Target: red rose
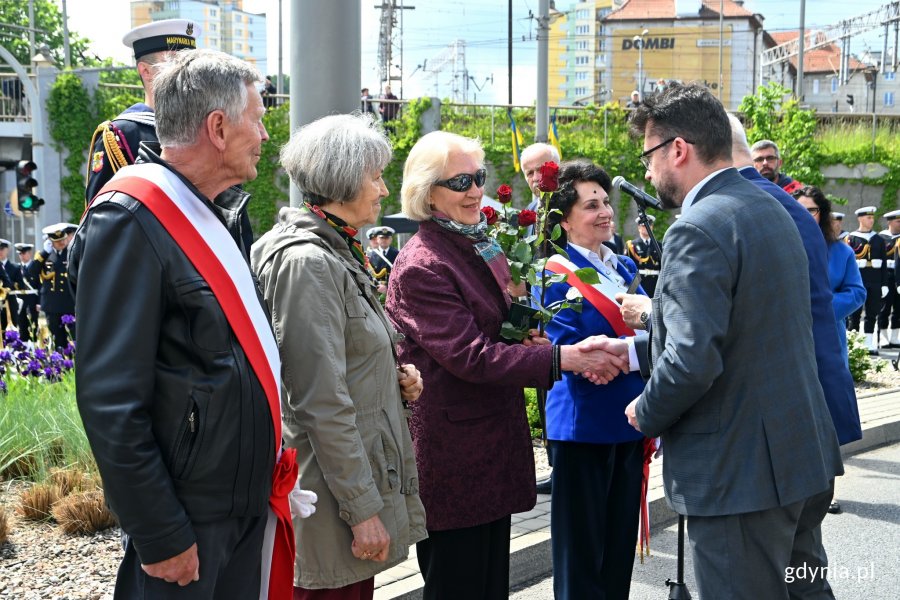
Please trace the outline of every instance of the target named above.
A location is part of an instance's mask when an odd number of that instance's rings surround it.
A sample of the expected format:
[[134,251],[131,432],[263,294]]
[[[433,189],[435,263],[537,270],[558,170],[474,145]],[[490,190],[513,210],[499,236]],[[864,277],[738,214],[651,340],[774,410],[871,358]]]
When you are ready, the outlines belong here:
[[481,207],[481,212],[486,215],[488,225],[492,225],[496,223],[498,219],[498,215],[494,208],[489,206]]
[[528,209],[522,209],[518,214],[518,226],[523,227],[530,226],[536,224],[537,220],[537,216],[536,212]]
[[558,164],[552,161],[550,161],[543,164],[540,168],[540,176],[538,186],[541,192],[555,192],[558,188],[558,178],[559,168]]
[[499,186],[497,190],[497,197],[498,201],[505,204],[511,202],[511,198],[512,190],[509,185],[504,184]]

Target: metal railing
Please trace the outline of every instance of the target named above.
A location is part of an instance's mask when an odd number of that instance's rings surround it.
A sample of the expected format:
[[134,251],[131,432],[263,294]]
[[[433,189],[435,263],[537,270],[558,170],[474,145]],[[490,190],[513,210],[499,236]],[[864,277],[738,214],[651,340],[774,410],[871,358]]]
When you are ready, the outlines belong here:
[[0,121],[26,121],[31,119],[31,109],[30,104],[24,93],[23,85],[16,74],[12,73],[0,73]]

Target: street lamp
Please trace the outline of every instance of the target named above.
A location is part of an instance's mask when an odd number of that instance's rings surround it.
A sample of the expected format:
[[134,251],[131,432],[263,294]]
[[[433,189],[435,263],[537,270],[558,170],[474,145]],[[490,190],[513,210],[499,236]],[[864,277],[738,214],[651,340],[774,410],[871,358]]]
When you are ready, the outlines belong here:
[[637,88],[640,94],[641,101],[643,100],[644,92],[643,61],[642,56],[643,56],[644,38],[649,32],[649,29],[644,29],[640,35],[635,35],[633,38],[634,45],[638,47],[639,51],[638,72],[638,77]]

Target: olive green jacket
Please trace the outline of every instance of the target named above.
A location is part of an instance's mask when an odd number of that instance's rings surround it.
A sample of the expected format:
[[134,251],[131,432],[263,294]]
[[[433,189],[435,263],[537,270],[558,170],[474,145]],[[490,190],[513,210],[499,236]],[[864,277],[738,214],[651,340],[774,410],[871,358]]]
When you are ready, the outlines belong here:
[[[418,477],[409,430],[401,401],[392,344],[398,336],[382,310],[371,282],[339,234],[318,217],[302,209],[283,208],[276,226],[251,247],[251,261],[267,304],[282,358],[284,440],[287,446],[297,448],[301,487],[318,494],[317,513],[306,519],[294,518],[297,547],[294,584],[309,589],[342,587],[366,579],[407,559],[409,545],[426,538],[424,509],[418,495]],[[351,554],[351,527],[377,514],[392,538],[387,562],[362,561]]]

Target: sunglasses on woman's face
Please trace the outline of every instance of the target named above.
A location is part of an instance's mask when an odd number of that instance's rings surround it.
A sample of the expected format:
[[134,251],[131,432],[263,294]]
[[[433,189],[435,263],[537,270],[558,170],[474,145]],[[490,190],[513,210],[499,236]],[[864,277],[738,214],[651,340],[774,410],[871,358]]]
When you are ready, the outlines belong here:
[[455,192],[465,192],[469,190],[474,182],[477,187],[482,187],[486,180],[486,169],[480,169],[474,174],[463,173],[444,180],[436,181],[435,185],[447,188]]

